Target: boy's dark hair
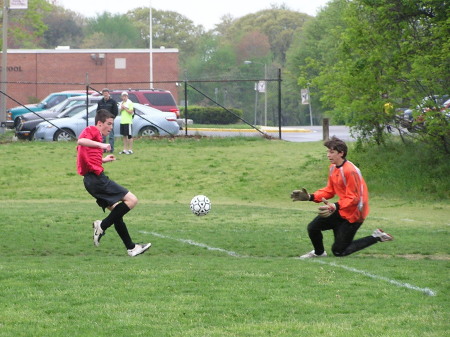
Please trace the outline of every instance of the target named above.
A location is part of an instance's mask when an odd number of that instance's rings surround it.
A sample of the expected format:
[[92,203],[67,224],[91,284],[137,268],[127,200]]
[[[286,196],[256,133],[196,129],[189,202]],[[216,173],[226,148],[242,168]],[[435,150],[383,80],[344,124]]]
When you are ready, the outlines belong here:
[[347,153],[348,149],[346,143],[340,139],[335,136],[332,137],[332,138],[324,142],[324,146],[331,150],[334,150],[338,152],[343,152],[343,158],[346,158]]
[[103,109],[101,109],[97,111],[95,118],[95,126],[100,120],[103,124],[108,118],[113,118],[114,120],[115,116],[112,113],[107,110]]

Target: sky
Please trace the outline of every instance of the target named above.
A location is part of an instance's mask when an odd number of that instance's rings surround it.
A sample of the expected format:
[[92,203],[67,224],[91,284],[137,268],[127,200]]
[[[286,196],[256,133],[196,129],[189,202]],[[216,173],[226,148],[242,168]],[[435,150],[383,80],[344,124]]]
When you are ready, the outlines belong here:
[[126,0],[122,1],[114,0],[55,0],[56,4],[78,13],[86,17],[93,17],[106,11],[115,14],[123,14],[130,10],[140,7],[150,7],[150,3],[153,9],[159,10],[174,11],[186,17],[191,20],[197,25],[203,25],[206,30],[214,29],[215,25],[221,22],[221,17],[225,15],[229,14],[236,19],[246,15],[266,9],[270,9],[272,4],[279,5],[285,4],[289,9],[315,16],[321,7],[325,6],[330,0],[223,0],[164,0],[160,1],[150,0]]

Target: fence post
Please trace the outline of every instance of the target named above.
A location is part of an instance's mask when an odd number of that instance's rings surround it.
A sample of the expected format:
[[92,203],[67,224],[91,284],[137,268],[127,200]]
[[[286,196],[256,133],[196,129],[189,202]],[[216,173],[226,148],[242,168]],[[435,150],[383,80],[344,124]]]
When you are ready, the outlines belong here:
[[278,70],[278,110],[279,128],[279,138],[281,141],[282,137],[282,133],[281,128],[282,130],[281,122],[282,124],[281,109],[281,69],[280,67]]
[[185,112],[185,136],[189,135],[188,134],[188,105],[187,88],[187,82],[185,79],[184,83],[184,87],[185,109],[184,114]]
[[85,82],[86,88],[86,127],[90,126],[89,125],[89,113],[88,109],[89,105],[89,97],[88,99],[90,83],[89,80],[89,76],[87,72],[85,78],[86,78]]
[[323,121],[323,141],[325,141],[329,139],[329,120],[328,118],[324,118]]

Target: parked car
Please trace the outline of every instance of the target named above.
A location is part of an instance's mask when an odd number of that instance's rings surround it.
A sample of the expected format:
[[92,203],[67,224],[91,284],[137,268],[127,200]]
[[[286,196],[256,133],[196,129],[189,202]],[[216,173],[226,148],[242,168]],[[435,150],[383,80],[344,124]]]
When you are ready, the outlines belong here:
[[[22,120],[16,128],[15,135],[20,139],[26,139],[30,140],[30,141],[34,139],[34,135],[37,129],[38,125],[44,121],[51,121],[60,118],[67,118],[72,117],[77,114],[81,111],[86,111],[86,107],[85,103],[80,105],[76,105],[68,108],[62,112],[58,115],[53,117],[47,117],[43,120],[42,118],[25,121]],[[90,107],[91,105],[87,106]]]
[[[133,137],[144,136],[171,135],[177,135],[179,131],[179,127],[176,121],[176,115],[172,113],[169,114],[145,105],[134,103],[135,112],[135,116],[133,120]],[[86,126],[86,111],[81,111],[72,117],[55,119],[48,122],[43,122],[39,124],[35,133],[35,139],[49,141],[65,141],[77,138]],[[88,124],[93,126],[97,106],[95,105],[88,108]],[[120,138],[120,116],[115,118],[114,131],[116,136]]]
[[450,99],[449,98],[449,95],[434,95],[432,96],[428,96],[423,98],[421,102],[417,105],[415,109],[406,109],[403,114],[403,119],[407,121],[413,122],[414,121],[413,112],[415,110],[422,112],[422,113],[427,111],[427,110],[439,108],[442,109],[442,107],[444,107],[446,100]]
[[82,95],[86,93],[86,91],[76,90],[74,91],[66,91],[53,93],[44,98],[41,102],[37,104],[33,104],[25,105],[26,107],[20,106],[7,110],[7,115],[6,126],[10,128],[14,127],[20,122],[18,118],[20,116],[31,111],[40,111],[44,110],[49,109],[60,103],[70,97]]
[[[57,118],[73,116],[75,113],[86,109],[86,95],[82,95],[71,97],[62,102],[50,109],[35,113],[27,113],[19,116],[19,122],[16,126],[15,135],[20,139],[34,140],[34,134],[37,125],[45,120],[51,120]],[[87,98],[88,106],[95,105],[97,104],[101,97],[97,96],[89,96]]]
[[180,112],[178,107],[173,96],[170,91],[166,90],[158,89],[127,89],[123,90],[110,90],[110,96],[118,102],[122,101],[121,100],[121,93],[125,91],[128,93],[128,97],[132,102],[150,106],[157,109],[162,111],[167,112],[175,113],[178,119],[180,116]]

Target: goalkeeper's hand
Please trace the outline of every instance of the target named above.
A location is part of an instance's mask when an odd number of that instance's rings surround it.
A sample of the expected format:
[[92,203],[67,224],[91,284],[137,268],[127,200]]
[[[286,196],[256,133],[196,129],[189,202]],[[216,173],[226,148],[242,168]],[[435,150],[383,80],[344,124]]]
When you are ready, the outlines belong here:
[[336,210],[336,206],[334,203],[330,203],[329,201],[324,198],[322,198],[322,200],[324,203],[324,205],[320,206],[319,209],[318,215],[321,217],[328,217],[332,215]]
[[305,188],[300,189],[302,190],[294,190],[291,194],[291,196],[290,196],[293,201],[308,201],[310,200],[310,196]]

